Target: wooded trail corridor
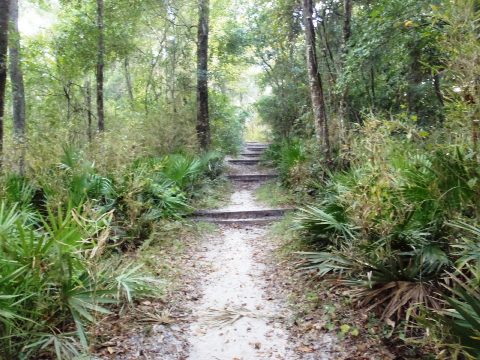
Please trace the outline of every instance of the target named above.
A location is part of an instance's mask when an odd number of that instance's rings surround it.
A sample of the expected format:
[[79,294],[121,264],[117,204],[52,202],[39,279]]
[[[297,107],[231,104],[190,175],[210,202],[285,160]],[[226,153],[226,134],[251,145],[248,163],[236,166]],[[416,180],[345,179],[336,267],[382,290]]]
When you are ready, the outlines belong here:
[[0,0],[0,360],[217,360],[480,359],[480,0]]

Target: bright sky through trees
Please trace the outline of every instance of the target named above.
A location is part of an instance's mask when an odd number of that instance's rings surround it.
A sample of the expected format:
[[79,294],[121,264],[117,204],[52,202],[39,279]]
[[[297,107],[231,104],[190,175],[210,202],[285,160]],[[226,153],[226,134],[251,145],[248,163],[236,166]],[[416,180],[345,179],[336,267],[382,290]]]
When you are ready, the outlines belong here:
[[[23,1],[20,5],[20,9],[19,28],[22,35],[28,36],[35,35],[50,28],[56,21],[55,15],[53,14],[51,9],[47,11],[32,3]],[[51,8],[55,8],[55,5],[52,5]]]

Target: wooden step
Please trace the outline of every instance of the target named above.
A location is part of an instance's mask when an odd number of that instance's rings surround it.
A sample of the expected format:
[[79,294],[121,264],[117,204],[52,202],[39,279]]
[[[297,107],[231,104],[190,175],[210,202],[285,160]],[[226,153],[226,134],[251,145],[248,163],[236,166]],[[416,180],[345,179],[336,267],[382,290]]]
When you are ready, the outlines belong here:
[[261,161],[258,159],[230,159],[227,161],[231,164],[240,165],[256,165]]
[[212,223],[222,225],[246,226],[265,225],[271,224],[273,222],[281,220],[281,217],[269,217],[267,218],[258,218],[236,219],[226,219],[208,218],[204,218],[194,219],[195,222],[201,222]]
[[264,150],[266,149],[257,148],[248,148],[245,150],[251,153],[261,154],[266,151]]
[[227,176],[229,177],[228,178],[233,181],[250,182],[258,182],[265,181],[277,178],[279,176],[276,174],[231,174]]
[[259,145],[246,145],[245,148],[250,149],[266,149],[270,146],[268,145],[263,145],[257,144]]
[[253,158],[257,158],[261,157],[262,154],[257,152],[255,153],[242,153],[239,155],[246,157]]
[[251,142],[245,142],[245,145],[248,146],[267,146],[267,147],[271,145],[271,143],[267,143]]
[[281,220],[286,213],[295,210],[291,208],[281,208],[277,209],[264,209],[242,210],[204,210],[198,211],[193,214],[193,220],[197,222],[204,222],[220,224],[245,225],[251,225],[268,224],[275,221]]
[[272,217],[277,218],[281,217],[287,212],[292,211],[292,208],[279,208],[277,209],[263,209],[241,210],[202,210],[194,212],[193,217],[196,219],[204,219],[202,218],[211,219],[235,220],[242,219],[263,219]]

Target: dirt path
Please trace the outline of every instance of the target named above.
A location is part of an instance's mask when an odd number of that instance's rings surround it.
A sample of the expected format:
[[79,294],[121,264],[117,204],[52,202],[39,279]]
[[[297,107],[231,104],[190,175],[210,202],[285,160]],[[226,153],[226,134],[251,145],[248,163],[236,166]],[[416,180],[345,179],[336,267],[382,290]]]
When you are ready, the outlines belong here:
[[191,325],[189,340],[191,345],[189,359],[201,360],[214,359],[286,359],[287,349],[287,333],[284,328],[281,316],[284,312],[279,302],[267,297],[263,290],[266,285],[263,276],[264,265],[257,262],[254,253],[260,250],[252,244],[262,238],[266,229],[254,226],[247,228],[221,228],[222,235],[204,247],[204,261],[211,270],[201,283],[203,295],[194,313],[197,317],[197,321]]
[[269,232],[269,225],[280,218],[287,209],[270,209],[256,200],[255,191],[266,178],[256,175],[272,173],[267,169],[262,169],[254,162],[242,163],[241,159],[258,159],[260,151],[254,151],[230,163],[234,191],[228,204],[222,209],[197,211],[197,220],[216,223],[217,230],[206,227],[200,239],[196,233],[181,239],[187,245],[180,255],[172,254],[172,258],[162,257],[160,261],[172,265],[180,274],[171,290],[161,298],[143,302],[125,319],[114,317],[104,324],[98,332],[108,339],[99,346],[99,359],[132,360],[281,360],[374,359],[389,359],[393,358],[379,341],[373,341],[368,334],[350,336],[343,342],[338,339],[342,323],[360,329],[364,328],[369,316],[355,313],[352,309],[348,312],[337,303],[341,297],[330,288],[316,288],[292,267],[290,260],[278,258],[276,252],[283,243]]
[[[221,225],[218,237],[205,239],[202,245],[201,268],[208,269],[200,284],[202,295],[193,312],[197,320],[191,324],[188,338],[190,345],[189,360],[229,359],[287,359],[288,348],[287,344],[288,334],[284,326],[285,310],[279,300],[268,297],[264,290],[267,285],[264,277],[265,265],[257,260],[265,257],[266,226],[255,224],[243,224],[240,217],[233,225]],[[219,211],[240,212],[265,209],[255,199],[254,193],[259,184],[256,180],[245,184],[235,183],[235,190],[228,205]],[[246,166],[240,163],[233,165],[232,173],[243,173],[254,174],[260,172],[256,165]]]

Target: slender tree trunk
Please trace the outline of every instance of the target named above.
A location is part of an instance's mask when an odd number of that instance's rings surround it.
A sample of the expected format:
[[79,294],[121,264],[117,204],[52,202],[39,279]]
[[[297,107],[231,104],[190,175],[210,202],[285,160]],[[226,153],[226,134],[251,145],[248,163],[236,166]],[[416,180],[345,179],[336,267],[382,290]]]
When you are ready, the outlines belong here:
[[410,64],[409,83],[409,87],[407,91],[407,95],[408,109],[411,114],[420,115],[422,106],[421,102],[421,98],[419,95],[419,88],[423,80],[422,66],[421,59],[421,51],[418,39],[414,39],[410,46]]
[[176,96],[176,84],[177,78],[176,80],[177,66],[177,44],[176,37],[173,42],[173,48],[172,55],[173,59],[172,64],[172,75],[171,88],[171,92],[172,110],[173,116],[176,116],[177,111]]
[[125,78],[127,90],[130,102],[133,108],[133,106],[134,99],[133,92],[132,79],[131,78],[130,71],[129,60],[127,56],[124,60],[124,64]]
[[91,86],[90,81],[91,80],[87,79],[84,86],[85,90],[86,112],[87,110],[87,137],[90,144],[92,141],[93,136],[92,131],[92,105],[91,90]]
[[102,133],[105,129],[104,108],[104,55],[105,51],[104,36],[104,4],[103,0],[97,0],[97,24],[98,38],[97,61],[96,77],[97,87],[97,109],[98,131]]
[[343,35],[343,51],[346,52],[347,44],[351,37],[351,29],[352,7],[352,0],[344,0],[344,14]]
[[375,71],[373,65],[370,68],[370,84],[372,96],[372,111],[375,107],[376,101],[375,80]]
[[327,117],[325,106],[325,102],[321,76],[318,70],[318,66],[316,52],[316,47],[315,30],[313,22],[313,7],[312,0],[303,0],[303,13],[306,39],[307,61],[311,97],[315,123],[316,134],[318,142],[328,164],[331,162],[331,155]]
[[336,95],[334,90],[336,86],[337,78],[337,70],[334,58],[330,48],[328,34],[327,35],[326,17],[325,10],[323,16],[321,23],[318,28],[317,32],[320,39],[321,44],[323,39],[323,45],[320,45],[323,53],[324,62],[326,66],[328,77],[323,81],[329,84],[324,94],[326,103],[330,103],[331,105],[336,106]]
[[70,93],[71,89],[71,83],[69,82],[63,86],[64,94],[66,102],[67,116],[66,114],[68,126],[69,125],[71,125],[71,97]]
[[474,117],[472,120],[472,145],[477,162],[480,162],[479,146],[480,128],[480,110],[478,109],[478,105],[475,105],[476,109],[474,113]]
[[18,156],[17,170],[19,174],[23,175],[25,170],[25,164],[26,116],[25,95],[23,75],[21,68],[20,49],[20,35],[18,27],[19,9],[18,0],[10,0],[10,30],[11,36],[9,49],[10,75],[12,89],[13,119],[14,141],[16,149],[16,157]]
[[336,78],[337,72],[335,59],[332,52],[328,35],[327,26],[327,20],[326,7],[322,14],[322,20],[319,27],[318,32],[319,36],[322,37],[322,29],[323,31],[323,41],[325,46],[322,46],[326,63],[328,68],[331,79],[333,86],[336,82]]
[[13,105],[14,134],[17,139],[23,139],[25,135],[26,116],[25,113],[25,94],[23,76],[20,63],[20,36],[18,28],[18,19],[19,15],[18,0],[10,0],[10,16],[11,36],[9,49],[10,73],[10,77],[12,85]]
[[444,97],[441,88],[441,75],[439,71],[438,70],[434,73],[433,77],[433,81],[434,91],[439,104],[440,110],[438,114],[438,120],[440,124],[443,124],[445,120],[445,113],[444,109],[445,103]]
[[478,163],[479,161],[480,163],[479,141],[480,137],[480,104],[476,103],[475,102],[474,107],[473,115],[471,121],[471,128],[472,146],[474,155]]
[[480,135],[480,99],[480,82],[480,76],[476,76],[474,81],[474,85],[472,93],[475,95],[473,103],[474,108],[471,120],[471,128],[472,146],[475,158],[476,158],[477,162],[480,162],[480,153],[479,149]]
[[443,108],[444,105],[444,98],[441,89],[441,78],[439,73],[435,73],[433,77],[433,80],[434,90],[439,103]]
[[3,143],[4,133],[3,129],[4,117],[5,93],[6,80],[7,76],[7,58],[8,40],[9,6],[9,0],[0,0],[0,169],[3,165]]
[[[352,4],[351,0],[344,0],[344,13],[343,34],[343,38],[341,60],[341,65],[342,71],[345,71],[346,65],[346,61],[348,54],[348,44],[351,37],[351,26],[352,8]],[[342,93],[340,103],[340,141],[347,149],[351,148],[348,142],[348,133],[347,124],[349,112],[350,112],[348,100],[349,89],[348,84],[345,84]]]
[[[346,63],[346,59],[348,55],[348,44],[350,40],[351,36],[351,29],[352,7],[352,0],[344,0],[344,17],[343,32],[342,55],[342,70],[345,70]],[[344,105],[345,114],[348,112],[348,105],[347,101],[348,93],[349,89],[347,84],[342,95],[342,102]]]
[[208,101],[208,48],[209,26],[209,0],[199,0],[199,14],[198,37],[197,60],[197,132],[200,148],[204,151],[208,149],[210,142],[209,106]]
[[[374,104],[375,102],[374,98],[374,94],[371,93],[372,88],[371,85],[371,69],[366,69],[366,68],[361,71],[360,71],[365,88],[366,93],[370,99],[370,106],[373,111]],[[368,78],[367,75],[367,71],[368,73]]]
[[[352,0],[343,0],[343,38],[341,60],[341,68],[343,72],[345,72],[347,56],[348,56],[348,43],[352,35]],[[348,94],[350,90],[347,83],[345,84],[340,101],[340,142],[349,152],[350,146],[348,136],[348,124],[347,126],[350,111],[350,107],[348,101]]]

